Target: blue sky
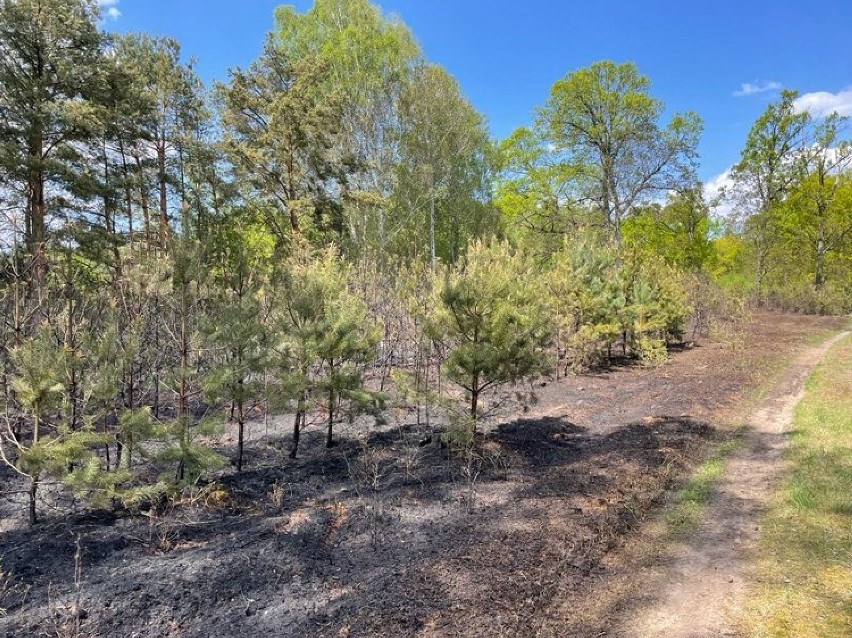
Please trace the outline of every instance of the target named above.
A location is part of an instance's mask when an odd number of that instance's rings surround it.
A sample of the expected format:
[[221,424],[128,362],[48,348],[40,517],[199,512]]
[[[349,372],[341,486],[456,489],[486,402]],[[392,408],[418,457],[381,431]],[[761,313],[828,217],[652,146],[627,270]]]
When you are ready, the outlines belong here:
[[[399,15],[414,33],[429,60],[443,65],[458,79],[466,95],[487,116],[494,136],[504,137],[516,127],[531,122],[535,106],[545,101],[550,85],[571,70],[598,60],[633,61],[652,81],[652,93],[663,100],[669,110],[695,110],[704,120],[701,178],[711,183],[736,160],[750,125],[783,85],[809,95],[804,102],[817,111],[831,107],[852,115],[852,40],[852,0],[724,0],[706,1],[640,0],[585,1],[567,0],[379,0],[384,12]],[[311,0],[100,0],[113,15],[105,17],[105,28],[121,31],[143,31],[175,37],[182,43],[185,55],[197,58],[199,71],[205,80],[224,78],[229,67],[246,65],[258,54],[265,35],[272,26],[272,10],[280,4],[293,4],[302,11],[310,7]]]

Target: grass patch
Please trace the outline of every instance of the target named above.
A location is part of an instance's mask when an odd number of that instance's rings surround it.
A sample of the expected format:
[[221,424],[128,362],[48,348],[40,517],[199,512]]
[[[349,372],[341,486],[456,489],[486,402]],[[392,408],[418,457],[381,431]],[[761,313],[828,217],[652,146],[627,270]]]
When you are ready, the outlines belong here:
[[701,463],[684,486],[675,497],[675,504],[666,515],[666,523],[669,534],[676,537],[685,535],[695,530],[702,516],[705,506],[712,496],[717,482],[724,470],[726,457],[742,447],[742,440],[738,433],[735,437],[717,446],[714,455]]
[[804,342],[806,345],[815,346],[820,345],[839,332],[839,330],[831,329],[823,329],[809,335],[805,338]]
[[808,381],[804,398],[796,408],[784,482],[774,497],[763,521],[757,583],[751,592],[743,622],[746,635],[764,637],[852,637],[852,338],[846,338],[832,349]]

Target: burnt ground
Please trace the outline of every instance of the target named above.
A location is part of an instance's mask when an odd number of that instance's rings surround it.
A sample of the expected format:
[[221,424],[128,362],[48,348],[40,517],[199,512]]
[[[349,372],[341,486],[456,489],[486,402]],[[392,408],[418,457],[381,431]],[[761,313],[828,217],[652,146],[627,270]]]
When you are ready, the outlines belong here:
[[[539,385],[536,407],[492,422],[471,456],[463,458],[435,445],[420,446],[427,429],[406,422],[341,432],[337,448],[323,450],[320,427],[308,432],[298,461],[286,459],[288,423],[254,427],[243,475],[226,472],[200,494],[190,495],[157,516],[120,516],[43,508],[44,523],[27,529],[18,503],[0,502],[0,559],[18,591],[6,596],[8,615],[0,620],[0,636],[390,636],[599,635],[644,581],[641,571],[625,576],[618,560],[638,523],[653,518],[666,494],[730,429],[756,392],[809,339],[847,323],[846,319],[760,315],[738,336],[673,353],[670,363],[651,369],[628,366]],[[0,469],[1,492],[18,488],[14,476]],[[606,607],[599,604],[601,591],[608,591]]]

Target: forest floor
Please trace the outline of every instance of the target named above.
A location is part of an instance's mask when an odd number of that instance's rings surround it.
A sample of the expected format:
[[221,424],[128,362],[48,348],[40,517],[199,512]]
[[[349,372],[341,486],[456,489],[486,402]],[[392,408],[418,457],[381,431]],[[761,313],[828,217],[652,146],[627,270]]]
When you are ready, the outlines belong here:
[[[245,471],[239,476],[227,470],[201,498],[185,499],[158,516],[121,516],[50,511],[36,528],[27,528],[18,505],[0,501],[0,570],[11,574],[6,617],[0,617],[0,636],[496,636],[600,636],[617,629],[659,576],[650,557],[654,536],[644,531],[697,465],[737,434],[735,429],[777,383],[786,388],[785,370],[806,348],[847,324],[847,319],[758,314],[742,331],[673,353],[669,363],[652,369],[630,366],[538,384],[536,406],[493,421],[469,458],[456,458],[436,445],[420,445],[429,430],[403,417],[366,430],[340,428],[338,447],[324,450],[320,428],[306,432],[298,461],[287,460],[289,421],[253,424]],[[0,481],[14,487],[14,477],[3,470]],[[231,436],[223,439],[223,451],[230,451]]]

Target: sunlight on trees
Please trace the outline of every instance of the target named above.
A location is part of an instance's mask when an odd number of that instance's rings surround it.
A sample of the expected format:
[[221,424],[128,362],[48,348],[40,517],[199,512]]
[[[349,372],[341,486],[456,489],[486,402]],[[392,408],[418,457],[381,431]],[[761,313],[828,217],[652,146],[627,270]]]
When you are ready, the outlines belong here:
[[503,140],[490,140],[487,123],[446,69],[427,60],[408,28],[366,0],[318,0],[304,13],[282,6],[259,58],[206,88],[174,39],[145,34],[108,35],[99,28],[97,3],[89,0],[8,0],[0,3],[0,204],[0,455],[12,473],[27,485],[26,514],[33,523],[53,495],[67,489],[98,507],[133,506],[254,465],[252,423],[286,418],[290,458],[296,458],[305,432],[318,428],[328,448],[356,432],[366,434],[394,408],[416,410],[416,421],[439,431],[460,420],[471,437],[486,436],[511,392],[528,395],[535,377],[578,373],[626,358],[655,366],[667,358],[669,344],[698,337],[725,296],[798,311],[843,313],[852,309],[852,155],[846,118],[800,113],[789,90],[767,108],[749,132],[727,196],[738,214],[726,220],[714,216],[696,176],[701,119],[691,111],[664,118],[665,107],[635,64],[599,61],[557,79],[533,120]]

